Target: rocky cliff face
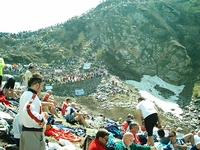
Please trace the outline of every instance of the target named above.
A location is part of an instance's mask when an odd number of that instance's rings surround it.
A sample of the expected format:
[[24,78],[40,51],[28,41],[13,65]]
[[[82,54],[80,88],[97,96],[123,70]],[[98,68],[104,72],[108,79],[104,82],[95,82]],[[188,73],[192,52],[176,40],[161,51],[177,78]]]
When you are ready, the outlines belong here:
[[[189,54],[192,48],[188,46],[188,43],[183,43],[183,39],[179,37],[185,32],[180,30],[183,26],[181,19],[183,17],[182,10],[184,6],[184,2],[178,1],[180,2],[157,2],[151,1],[147,2],[125,1],[108,1],[98,6],[93,12],[91,16],[87,17],[89,23],[87,27],[90,31],[91,39],[95,45],[102,49],[102,59],[106,62],[109,69],[115,74],[124,79],[130,79],[139,80],[143,75],[147,74],[152,76],[156,75],[158,76],[167,82],[177,85],[186,85],[181,97],[180,99],[189,100],[191,95],[187,96],[192,93],[190,92],[186,94],[185,91],[192,91],[193,81],[197,79],[194,75],[193,61]],[[175,7],[176,4],[180,7]],[[186,36],[189,33],[185,33]]]
[[[1,54],[5,54],[5,58],[7,63],[14,61],[18,63],[17,58],[21,63],[23,56],[23,62],[35,61],[52,63],[53,62],[63,62],[72,58],[76,55],[80,58],[89,54],[95,54],[95,59],[104,63],[109,72],[123,79],[133,79],[139,81],[143,75],[148,75],[152,76],[156,75],[169,83],[177,85],[186,85],[180,97],[179,104],[187,105],[191,99],[192,89],[195,81],[199,80],[200,66],[199,60],[200,56],[199,33],[200,31],[199,4],[198,0],[187,1],[183,0],[171,1],[156,1],[152,0],[146,1],[139,0],[135,1],[131,0],[107,0],[99,5],[94,9],[79,17],[75,17],[69,20],[64,24],[55,28],[51,28],[46,30],[41,30],[35,33],[30,33],[17,35],[1,35],[0,50]],[[17,53],[9,53],[10,49],[18,50]],[[9,37],[15,37],[14,41]]]
[[145,74],[152,75],[157,75],[166,81],[177,85],[184,84],[188,82],[192,72],[191,59],[186,50],[185,46],[178,41],[176,31],[170,26],[169,21],[176,23],[180,16],[180,13],[169,7],[171,5],[158,4],[156,5],[153,1],[151,4],[146,2],[141,4],[135,2],[127,1],[129,2],[111,3],[94,10],[95,16],[91,16],[90,20],[96,25],[90,24],[89,26],[94,43],[100,45],[105,51],[104,59],[108,61],[111,69],[120,76],[129,79],[135,78],[133,75],[136,74],[137,79]]

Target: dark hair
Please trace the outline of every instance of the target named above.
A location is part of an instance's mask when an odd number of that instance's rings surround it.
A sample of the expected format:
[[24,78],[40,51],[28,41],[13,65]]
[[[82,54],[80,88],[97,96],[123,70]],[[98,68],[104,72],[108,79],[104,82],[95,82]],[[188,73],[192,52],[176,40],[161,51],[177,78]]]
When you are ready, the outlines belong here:
[[97,133],[96,134],[96,139],[99,139],[99,137],[105,138],[104,137],[109,135],[109,132],[105,129],[99,129]]
[[176,132],[175,131],[171,131],[168,133],[173,133],[176,137]]
[[144,100],[146,99],[143,97],[140,97],[137,99],[141,101]]
[[157,132],[160,138],[164,137],[165,135],[165,133],[163,129],[159,129]]
[[43,78],[41,74],[37,73],[34,73],[30,79],[28,81],[28,87],[30,87],[35,84],[38,83],[39,83],[43,82]]
[[28,65],[28,69],[31,69],[35,67],[36,66],[32,63],[31,63]]
[[134,119],[134,116],[132,114],[128,114],[127,117],[128,118]]
[[129,125],[129,129],[133,129],[132,128],[137,126],[138,127],[140,126],[135,122],[131,122]]

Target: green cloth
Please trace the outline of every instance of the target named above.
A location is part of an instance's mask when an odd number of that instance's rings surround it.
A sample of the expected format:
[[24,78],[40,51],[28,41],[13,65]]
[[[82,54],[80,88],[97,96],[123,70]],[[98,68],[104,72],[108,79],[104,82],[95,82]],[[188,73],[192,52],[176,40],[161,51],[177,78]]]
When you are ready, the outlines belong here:
[[[145,146],[133,143],[129,146],[131,150],[150,150],[150,146]],[[121,141],[117,143],[115,149],[116,150],[128,150],[128,148],[124,146],[123,142]]]

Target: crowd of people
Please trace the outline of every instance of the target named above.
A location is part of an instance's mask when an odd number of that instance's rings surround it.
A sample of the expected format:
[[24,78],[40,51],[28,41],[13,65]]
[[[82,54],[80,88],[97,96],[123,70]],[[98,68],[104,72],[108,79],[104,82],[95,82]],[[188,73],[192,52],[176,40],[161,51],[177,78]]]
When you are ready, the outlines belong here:
[[[31,63],[28,66],[23,76],[23,79],[25,83],[26,89],[21,93],[19,101],[19,113],[15,117],[13,122],[14,136],[16,143],[20,150],[32,149],[33,150],[38,149],[45,150],[44,132],[46,129],[47,120],[50,114],[58,118],[63,117],[68,123],[72,124],[78,124],[82,125],[87,128],[93,127],[84,119],[90,115],[86,112],[82,112],[80,108],[77,107],[75,102],[72,102],[70,97],[66,98],[61,107],[57,107],[56,101],[52,94],[52,90],[47,90],[42,99],[40,99],[40,94],[44,87],[44,77],[39,73],[35,72],[35,65]],[[138,103],[136,107],[136,115],[137,119],[134,119],[133,114],[128,114],[126,120],[121,124],[120,131],[123,136],[121,140],[115,143],[112,149],[119,150],[155,150],[159,148],[158,145],[161,144],[163,149],[170,150],[184,150],[190,148],[193,150],[199,149],[200,145],[200,131],[197,133],[193,133],[183,134],[183,128],[178,127],[176,131],[170,129],[170,127],[163,129],[161,120],[158,109],[156,107],[153,103],[141,97],[138,98]],[[109,139],[110,133],[105,129],[99,129],[96,134],[94,139],[89,146],[89,150],[106,150]],[[6,76],[5,92],[6,98],[10,97],[14,99],[14,92],[12,91],[14,88],[15,80],[13,76]],[[1,78],[0,86],[2,92],[2,77],[4,77],[2,70],[3,70],[5,64],[3,58],[0,58],[0,80]],[[59,116],[59,110],[62,116]],[[155,136],[155,131],[157,132]]]

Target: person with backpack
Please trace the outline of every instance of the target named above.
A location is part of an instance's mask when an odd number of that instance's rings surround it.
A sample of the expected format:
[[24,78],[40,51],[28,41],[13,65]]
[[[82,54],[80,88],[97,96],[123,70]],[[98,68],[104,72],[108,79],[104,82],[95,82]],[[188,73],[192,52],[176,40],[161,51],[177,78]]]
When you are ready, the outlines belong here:
[[133,121],[133,117],[134,118],[132,114],[128,114],[127,117],[127,119],[121,124],[121,128],[120,129],[123,134],[127,131],[129,124]]

